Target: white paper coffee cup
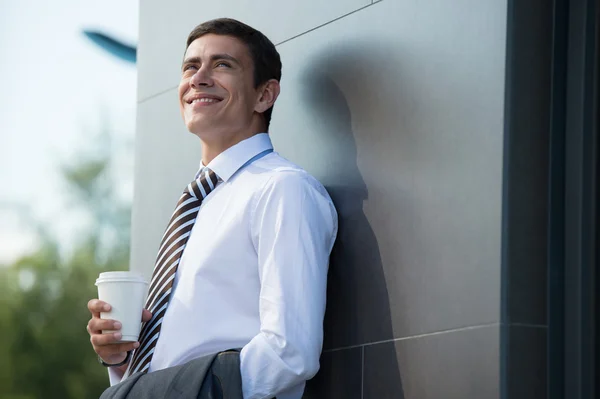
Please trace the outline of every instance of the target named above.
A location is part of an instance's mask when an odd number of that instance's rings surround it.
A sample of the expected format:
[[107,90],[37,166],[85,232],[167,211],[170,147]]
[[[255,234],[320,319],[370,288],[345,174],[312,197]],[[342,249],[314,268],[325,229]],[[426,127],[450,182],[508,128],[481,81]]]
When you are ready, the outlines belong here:
[[[105,272],[100,274],[95,284],[98,288],[98,298],[112,306],[110,311],[101,313],[101,319],[112,319],[118,321],[122,324],[121,332],[122,336],[121,342],[133,342],[137,341],[140,333],[142,312],[147,292],[148,284],[141,275],[133,272],[125,271],[116,271],[114,272]],[[114,333],[114,330],[103,330],[102,333]]]

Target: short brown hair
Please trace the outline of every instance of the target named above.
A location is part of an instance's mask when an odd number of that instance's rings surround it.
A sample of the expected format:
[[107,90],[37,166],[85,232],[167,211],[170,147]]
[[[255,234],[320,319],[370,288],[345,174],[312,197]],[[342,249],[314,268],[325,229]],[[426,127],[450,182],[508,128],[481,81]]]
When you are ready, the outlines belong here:
[[[187,38],[186,51],[192,42],[202,36],[209,34],[232,36],[243,42],[247,47],[253,61],[254,71],[254,82],[255,88],[271,79],[281,80],[281,71],[282,67],[280,56],[273,43],[263,34],[259,31],[237,20],[226,18],[221,18],[208,21],[201,24],[194,28]],[[267,131],[270,123],[273,106],[267,110],[263,112]]]

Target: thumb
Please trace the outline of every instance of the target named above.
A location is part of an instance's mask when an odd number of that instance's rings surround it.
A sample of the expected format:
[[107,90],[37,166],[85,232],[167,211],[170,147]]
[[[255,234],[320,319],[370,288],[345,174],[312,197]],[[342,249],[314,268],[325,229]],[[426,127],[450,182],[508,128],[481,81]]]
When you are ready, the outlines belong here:
[[146,309],[143,309],[142,314],[142,322],[145,322],[150,320],[152,316],[152,313]]

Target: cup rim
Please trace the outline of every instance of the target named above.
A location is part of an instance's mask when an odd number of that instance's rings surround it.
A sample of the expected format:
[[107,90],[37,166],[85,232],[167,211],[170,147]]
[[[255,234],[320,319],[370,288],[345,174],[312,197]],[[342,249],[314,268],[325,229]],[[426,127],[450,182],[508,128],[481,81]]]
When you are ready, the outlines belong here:
[[125,271],[114,271],[110,272],[106,272],[100,273],[98,278],[96,279],[95,286],[102,283],[113,282],[136,282],[141,283],[148,284],[141,274],[135,272]]

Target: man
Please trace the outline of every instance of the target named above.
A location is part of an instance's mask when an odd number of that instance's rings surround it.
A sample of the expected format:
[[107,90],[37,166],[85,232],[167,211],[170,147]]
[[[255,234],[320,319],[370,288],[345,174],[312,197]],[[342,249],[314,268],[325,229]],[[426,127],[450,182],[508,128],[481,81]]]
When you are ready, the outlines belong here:
[[[120,329],[118,321],[99,319],[99,313],[110,309],[110,305],[95,299],[87,304],[92,316],[88,328],[94,350],[109,368],[111,385],[138,371],[150,372],[182,364],[192,359],[232,348],[241,348],[240,367],[243,394],[246,399],[262,398],[301,399],[305,382],[317,373],[322,345],[328,260],[337,232],[337,214],[329,196],[321,184],[302,169],[273,152],[268,130],[273,106],[280,92],[281,64],[277,49],[263,34],[240,22],[229,19],[218,19],[201,24],[190,33],[182,66],[179,100],[182,117],[189,131],[201,138],[202,158],[197,178],[185,191],[165,232],[154,271],[140,342],[119,344],[120,333],[101,335],[101,329]],[[199,211],[190,210],[182,217],[186,201],[198,201]],[[186,229],[175,220],[185,220],[190,234],[176,235]]]

